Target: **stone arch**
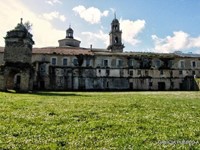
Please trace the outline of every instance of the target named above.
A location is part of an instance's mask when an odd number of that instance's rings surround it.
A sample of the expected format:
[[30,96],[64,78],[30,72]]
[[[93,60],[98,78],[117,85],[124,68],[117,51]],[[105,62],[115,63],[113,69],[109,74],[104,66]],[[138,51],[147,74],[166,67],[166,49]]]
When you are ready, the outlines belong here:
[[11,69],[11,71],[10,69],[6,75],[6,84],[5,86],[6,90],[20,90],[21,78],[20,72],[19,70]]

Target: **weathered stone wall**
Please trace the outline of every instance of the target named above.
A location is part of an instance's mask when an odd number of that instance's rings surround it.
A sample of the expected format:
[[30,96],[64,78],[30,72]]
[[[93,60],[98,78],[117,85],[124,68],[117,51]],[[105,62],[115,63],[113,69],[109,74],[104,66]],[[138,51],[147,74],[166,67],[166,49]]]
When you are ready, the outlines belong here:
[[9,46],[5,47],[4,60],[4,61],[9,62],[15,62],[13,63],[17,62],[26,63],[31,63],[32,52],[31,49],[28,48],[24,45],[17,45],[15,46]]

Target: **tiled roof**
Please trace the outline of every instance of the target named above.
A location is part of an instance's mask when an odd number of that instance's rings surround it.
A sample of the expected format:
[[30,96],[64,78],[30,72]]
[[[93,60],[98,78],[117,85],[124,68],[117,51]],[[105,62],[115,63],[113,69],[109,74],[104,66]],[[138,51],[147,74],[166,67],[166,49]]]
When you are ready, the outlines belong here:
[[[33,48],[32,53],[35,54],[47,54],[52,55],[50,54],[59,55],[82,55],[80,54],[85,55],[93,55],[93,51],[92,53],[91,50],[83,48],[79,48],[67,47],[47,47],[43,48]],[[0,47],[0,52],[4,52],[4,47]]]
[[81,55],[79,54],[86,55],[93,55],[93,53],[88,49],[81,48],[65,47],[47,47],[45,48],[33,48],[33,49],[32,53],[35,54],[53,54],[57,55],[55,54],[60,55]]
[[[200,54],[195,54],[179,53],[181,54],[173,53],[154,53],[146,52],[148,53],[142,52],[129,52],[117,53],[113,53],[105,49],[94,49],[90,50],[89,48],[71,47],[46,47],[42,48],[33,48],[32,53],[35,54],[41,54],[58,55],[94,55],[111,56],[125,56],[130,57],[128,56],[139,57],[164,57],[168,58],[179,57],[186,57],[191,58],[193,57],[200,58]],[[0,47],[0,53],[3,53],[4,51],[4,47]]]
[[188,53],[175,53],[175,55],[181,57],[194,58],[200,58],[200,54],[196,54]]

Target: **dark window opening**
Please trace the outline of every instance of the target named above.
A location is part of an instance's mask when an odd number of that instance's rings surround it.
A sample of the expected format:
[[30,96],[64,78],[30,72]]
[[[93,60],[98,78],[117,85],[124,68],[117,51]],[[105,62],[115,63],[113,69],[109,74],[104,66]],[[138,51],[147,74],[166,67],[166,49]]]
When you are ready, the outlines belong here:
[[52,58],[52,65],[56,65],[57,63],[57,59],[56,58]]
[[107,67],[108,65],[108,60],[104,60],[104,66]]
[[133,76],[133,71],[129,71],[130,76]]
[[86,66],[89,67],[90,65],[90,60],[88,58],[86,61]]
[[192,63],[192,67],[196,67],[196,62],[194,60]]
[[161,71],[160,69],[160,75],[163,75],[164,74],[162,69]]
[[149,73],[146,69],[145,71],[145,76],[148,76],[148,72]]
[[158,82],[158,90],[163,91],[164,91],[166,87],[165,82]]
[[63,58],[63,65],[66,66],[67,64],[67,59],[65,58]]
[[133,89],[133,82],[130,82],[129,85],[130,89]]
[[109,81],[106,82],[106,87],[109,88]]
[[116,43],[120,42],[118,41],[118,37],[115,37],[115,43]]
[[78,59],[74,59],[73,62],[74,65],[77,66],[78,66]]
[[171,82],[171,87],[174,87],[174,82]]
[[110,70],[106,70],[106,76],[109,76],[110,72]]
[[139,75],[141,75],[141,70],[138,70],[137,73]]

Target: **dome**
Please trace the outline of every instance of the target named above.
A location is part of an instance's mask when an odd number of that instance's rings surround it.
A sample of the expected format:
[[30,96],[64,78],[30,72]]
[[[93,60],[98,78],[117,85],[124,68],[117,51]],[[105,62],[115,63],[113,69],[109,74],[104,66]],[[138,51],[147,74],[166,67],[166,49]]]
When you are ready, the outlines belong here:
[[116,19],[113,19],[112,24],[118,24],[119,23],[118,19],[114,18]]
[[73,30],[70,26],[67,30],[68,33],[72,33],[73,31]]

